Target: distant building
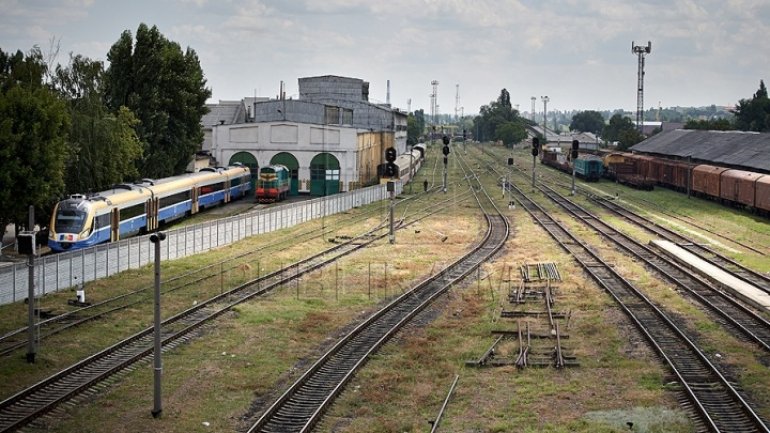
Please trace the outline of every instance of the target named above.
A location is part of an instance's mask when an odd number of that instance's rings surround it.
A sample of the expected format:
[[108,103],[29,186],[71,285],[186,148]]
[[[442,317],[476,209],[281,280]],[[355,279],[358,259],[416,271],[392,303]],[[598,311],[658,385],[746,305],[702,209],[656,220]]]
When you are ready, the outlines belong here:
[[[204,117],[210,125],[210,152],[219,164],[244,163],[256,173],[259,167],[272,164],[283,164],[292,172],[291,194],[308,193],[315,195],[326,195],[358,188],[378,182],[378,168],[383,162],[385,148],[394,147],[400,153],[406,152],[407,114],[386,104],[369,103],[369,83],[359,79],[329,75],[299,79],[299,99],[286,99],[246,98],[241,103],[243,114],[228,102],[217,104],[217,117],[213,111]],[[207,126],[204,121],[204,135]]]

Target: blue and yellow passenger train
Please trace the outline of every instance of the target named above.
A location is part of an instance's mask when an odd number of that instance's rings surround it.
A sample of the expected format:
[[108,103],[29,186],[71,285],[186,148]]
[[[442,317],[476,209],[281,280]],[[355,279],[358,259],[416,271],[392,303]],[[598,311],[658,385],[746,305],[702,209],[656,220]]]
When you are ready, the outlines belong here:
[[250,170],[243,166],[204,168],[198,172],[155,180],[145,179],[140,183],[116,185],[112,188],[89,196],[77,194],[57,203],[53,211],[50,227],[48,246],[56,252],[82,248],[156,230],[160,224],[194,214],[203,208],[210,207],[245,196],[250,189]]

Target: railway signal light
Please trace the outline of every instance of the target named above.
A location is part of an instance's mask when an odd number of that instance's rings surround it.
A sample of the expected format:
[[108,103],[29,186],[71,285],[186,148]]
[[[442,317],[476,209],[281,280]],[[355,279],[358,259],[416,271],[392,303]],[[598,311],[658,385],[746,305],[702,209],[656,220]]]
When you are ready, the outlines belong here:
[[35,246],[35,232],[29,231],[23,231],[18,235],[17,240],[18,254],[32,256],[36,255]]
[[442,138],[442,141],[445,146],[448,146],[450,141],[449,137],[446,135],[445,134]]
[[466,129],[463,129],[463,135],[462,133],[463,139],[464,140],[466,140],[467,135],[466,134]]
[[508,160],[508,165],[510,166],[514,165],[514,159],[511,157],[509,157]]
[[533,137],[532,140],[532,155],[534,156],[538,156],[539,152],[540,145],[538,137]]
[[397,157],[397,152],[395,148],[391,147],[390,147],[385,150],[385,160],[391,163],[395,161]]
[[449,146],[445,145],[442,150],[443,155],[447,156],[450,152]]
[[398,167],[392,162],[390,161],[385,164],[385,177],[392,177],[390,178],[396,177],[396,176],[398,172]]
[[571,159],[574,160],[578,158],[579,142],[578,140],[573,140],[572,142],[572,146]]

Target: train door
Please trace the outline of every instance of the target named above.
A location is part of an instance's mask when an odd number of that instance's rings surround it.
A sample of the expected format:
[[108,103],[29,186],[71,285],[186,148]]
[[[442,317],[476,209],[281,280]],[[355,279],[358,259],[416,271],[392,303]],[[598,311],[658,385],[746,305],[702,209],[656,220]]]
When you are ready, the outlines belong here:
[[256,180],[258,177],[259,167],[258,162],[255,156],[251,153],[242,151],[234,154],[230,159],[228,165],[234,165],[234,163],[240,163],[249,168],[251,173],[251,177],[249,191],[249,196],[254,197],[256,185]]
[[191,200],[191,214],[195,214],[199,212],[199,205],[198,201],[199,199],[200,189],[197,187],[192,187],[191,190],[190,194]]
[[110,240],[114,242],[120,239],[120,210],[117,208],[113,208],[111,214],[111,229]]
[[270,164],[280,164],[286,166],[290,174],[290,184],[289,195],[295,196],[299,194],[299,183],[298,174],[299,164],[296,158],[291,154],[286,152],[282,152],[275,155],[271,160]]
[[340,164],[336,157],[328,153],[322,153],[315,156],[312,160],[310,166],[311,183],[310,194],[316,196],[323,196],[335,194],[339,192],[340,170]]

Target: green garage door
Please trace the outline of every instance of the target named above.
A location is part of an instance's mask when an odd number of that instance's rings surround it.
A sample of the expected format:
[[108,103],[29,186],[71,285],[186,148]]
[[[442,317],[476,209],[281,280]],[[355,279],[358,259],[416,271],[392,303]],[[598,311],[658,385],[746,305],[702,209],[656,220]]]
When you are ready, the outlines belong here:
[[256,157],[249,152],[236,152],[230,159],[228,165],[234,165],[234,163],[240,163],[249,168],[251,172],[250,195],[253,199],[255,192],[255,187],[256,179],[258,175],[259,167]]
[[291,154],[286,152],[282,152],[275,155],[271,160],[271,164],[280,164],[286,166],[290,172],[290,195],[297,196],[299,184],[298,179],[298,173],[299,165],[297,159]]
[[310,192],[312,196],[323,196],[339,193],[340,165],[336,157],[328,153],[322,153],[315,156],[312,160],[310,166],[311,185]]

